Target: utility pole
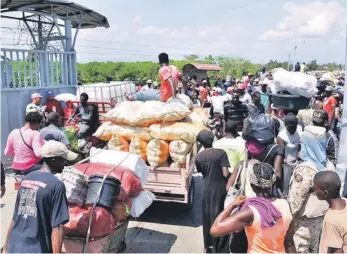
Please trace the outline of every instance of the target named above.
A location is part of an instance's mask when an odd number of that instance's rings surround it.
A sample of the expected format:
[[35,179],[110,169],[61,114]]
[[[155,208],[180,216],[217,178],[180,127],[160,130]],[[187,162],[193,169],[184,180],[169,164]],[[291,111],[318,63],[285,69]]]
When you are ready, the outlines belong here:
[[287,70],[290,71],[290,52],[288,55],[287,68]]
[[294,51],[293,66],[293,71],[295,71],[296,59],[296,51],[297,49],[296,38],[295,36],[294,42],[295,46],[294,44]]
[[[347,179],[347,153],[344,151],[347,147],[347,104],[346,100],[347,96],[347,91],[346,86],[345,84],[344,93],[344,99],[342,117],[341,135],[340,139],[339,150],[338,161],[336,169],[337,173],[338,173],[342,183],[343,196],[347,196],[347,187],[346,183]],[[346,29],[345,62],[345,82],[347,79],[347,20],[346,22]]]

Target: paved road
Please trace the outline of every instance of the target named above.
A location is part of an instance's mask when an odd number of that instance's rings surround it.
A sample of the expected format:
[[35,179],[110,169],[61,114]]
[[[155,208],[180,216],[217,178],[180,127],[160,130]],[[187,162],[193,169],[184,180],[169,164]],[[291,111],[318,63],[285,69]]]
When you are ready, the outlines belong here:
[[[184,207],[180,204],[166,203],[155,203],[149,208],[145,212],[139,219],[131,221],[128,228],[126,237],[127,243],[127,248],[124,252],[131,253],[184,253],[195,253],[203,251],[201,204],[202,182],[202,178],[200,174],[194,175],[195,187],[195,193],[194,206],[192,210],[188,212],[184,211]],[[4,244],[7,230],[12,217],[16,193],[14,189],[14,180],[7,178],[6,186],[7,191],[1,202],[1,247]]]

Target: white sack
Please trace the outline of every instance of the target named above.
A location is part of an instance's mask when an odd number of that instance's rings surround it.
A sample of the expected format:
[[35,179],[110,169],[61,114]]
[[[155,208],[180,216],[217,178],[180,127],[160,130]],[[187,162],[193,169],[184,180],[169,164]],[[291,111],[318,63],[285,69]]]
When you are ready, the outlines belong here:
[[131,216],[136,218],[141,216],[141,215],[153,202],[155,198],[155,195],[149,191],[148,190],[144,190],[136,197],[132,198],[132,205],[130,214]]
[[299,95],[304,97],[309,98],[313,97],[318,91],[316,87],[317,85],[317,78],[311,75],[299,72],[289,72],[282,68],[275,68],[272,72],[274,82],[274,86],[277,92],[283,91],[287,91],[292,95]]
[[111,150],[105,150],[92,147],[90,151],[90,163],[102,163],[117,166],[128,154],[128,156],[119,166],[127,169],[131,171],[140,179],[142,186],[146,184],[148,180],[149,169],[145,162],[141,157],[135,154],[131,154],[126,152]]

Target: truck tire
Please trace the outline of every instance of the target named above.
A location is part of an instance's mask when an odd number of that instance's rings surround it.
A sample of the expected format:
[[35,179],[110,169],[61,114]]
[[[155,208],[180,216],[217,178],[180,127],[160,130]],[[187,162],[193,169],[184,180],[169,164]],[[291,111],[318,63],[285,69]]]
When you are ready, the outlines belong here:
[[191,209],[192,210],[194,204],[195,190],[194,178],[192,178],[188,193],[188,203],[186,205],[185,209],[188,213]]

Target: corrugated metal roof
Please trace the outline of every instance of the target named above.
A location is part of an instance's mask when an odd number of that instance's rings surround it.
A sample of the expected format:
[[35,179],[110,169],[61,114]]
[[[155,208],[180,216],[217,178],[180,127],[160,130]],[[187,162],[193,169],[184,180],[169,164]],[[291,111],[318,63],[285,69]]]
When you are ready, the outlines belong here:
[[76,29],[81,22],[80,28],[88,28],[103,27],[108,28],[109,24],[106,17],[88,8],[70,1],[60,0],[1,0],[1,13],[11,12],[15,11],[19,11],[43,15],[48,16],[53,16],[60,19],[65,20],[71,20],[72,27]]
[[220,71],[221,69],[218,65],[214,64],[201,64],[193,63],[192,65],[195,67],[200,70],[213,71]]

